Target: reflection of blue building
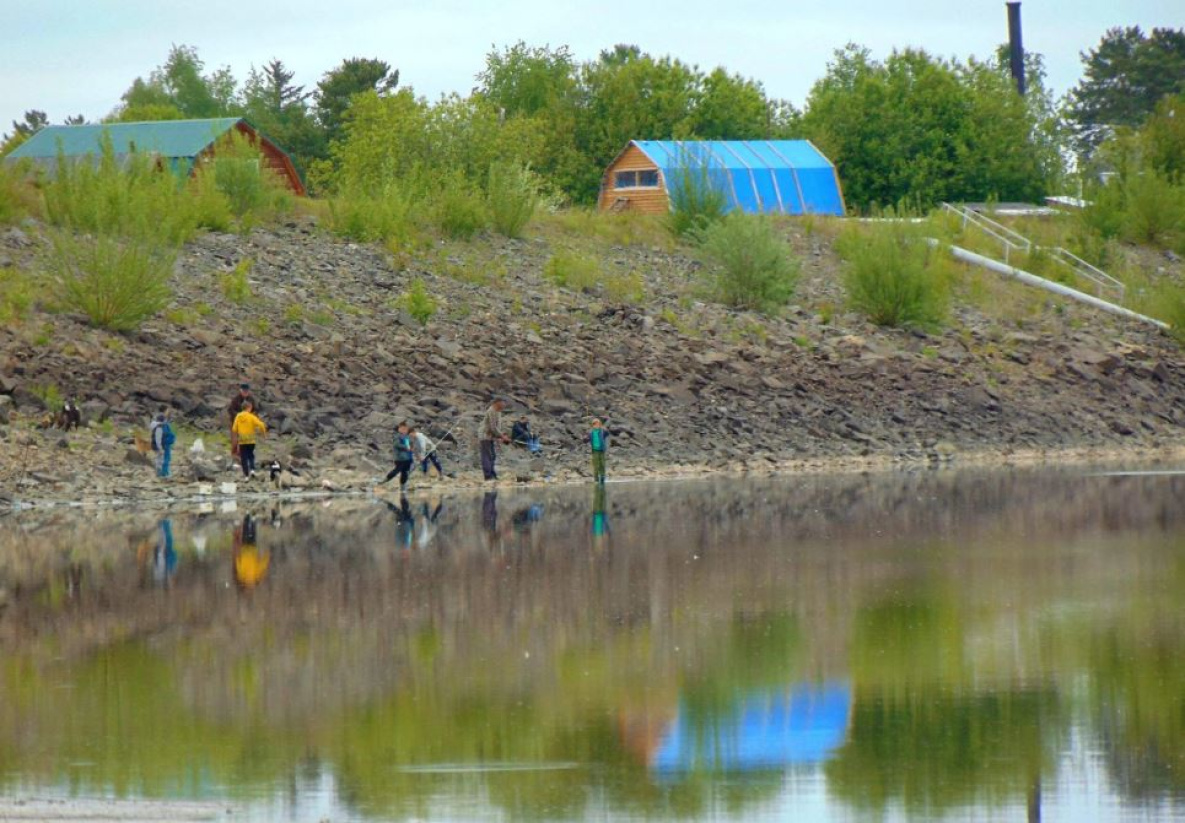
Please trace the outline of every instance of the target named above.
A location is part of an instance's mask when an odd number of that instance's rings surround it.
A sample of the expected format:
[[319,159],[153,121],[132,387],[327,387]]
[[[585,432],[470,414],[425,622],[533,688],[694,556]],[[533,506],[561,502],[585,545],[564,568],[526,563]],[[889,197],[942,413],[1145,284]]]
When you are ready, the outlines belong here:
[[681,702],[675,721],[665,728],[650,758],[650,769],[659,772],[678,772],[695,770],[740,771],[776,768],[796,764],[816,763],[825,760],[845,742],[850,717],[851,689],[847,682],[832,682],[819,685],[797,685],[786,691],[753,693],[741,699],[731,711],[714,718],[697,721],[690,718],[687,705]]

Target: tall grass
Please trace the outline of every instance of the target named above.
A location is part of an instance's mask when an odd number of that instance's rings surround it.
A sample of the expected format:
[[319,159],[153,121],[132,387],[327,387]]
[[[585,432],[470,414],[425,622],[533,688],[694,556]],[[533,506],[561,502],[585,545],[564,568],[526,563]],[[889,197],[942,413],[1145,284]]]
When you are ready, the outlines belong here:
[[692,152],[684,152],[675,171],[666,179],[670,203],[668,228],[675,237],[693,236],[706,230],[714,223],[723,218],[727,208],[727,195],[713,174],[714,170],[710,159]]
[[93,325],[116,331],[131,331],[166,307],[171,297],[168,281],[175,261],[175,253],[142,240],[104,236],[83,236],[64,231],[54,232],[49,268],[55,282],[62,307],[84,313]]
[[109,136],[101,139],[101,153],[96,162],[70,159],[59,153],[54,173],[44,187],[46,214],[50,223],[65,229],[96,235],[115,236],[166,246],[177,246],[190,238],[196,229],[196,218],[181,181],[173,174],[157,170],[155,160],[146,154],[134,153],[122,158],[116,158]]
[[405,188],[392,184],[382,191],[374,194],[351,190],[343,192],[329,201],[329,228],[336,236],[361,242],[387,242],[396,245],[405,245],[420,232],[420,214],[415,194]]
[[600,265],[595,257],[567,250],[559,250],[546,263],[543,270],[543,277],[558,286],[578,291],[592,292],[602,281],[602,273]]
[[873,227],[849,229],[840,236],[837,248],[844,261],[844,280],[851,306],[877,325],[908,328],[932,329],[941,326],[946,317],[949,293],[942,266],[937,257],[942,252],[931,247],[915,228],[899,224],[881,224]]
[[534,215],[539,203],[538,183],[528,168],[500,161],[491,165],[488,177],[486,196],[490,220],[495,231],[509,238],[521,237],[524,229]]
[[16,223],[30,216],[39,216],[41,211],[41,198],[33,183],[33,170],[27,162],[8,165],[0,161],[0,225]]
[[711,287],[716,299],[727,305],[769,313],[775,312],[786,304],[795,291],[800,273],[800,264],[784,241],[777,236],[770,220],[764,217],[737,213],[729,216],[709,226],[701,235],[701,251],[712,267]]
[[435,195],[432,212],[436,223],[443,235],[450,239],[461,240],[469,240],[486,227],[489,221],[485,201],[479,193],[460,173],[446,176]]

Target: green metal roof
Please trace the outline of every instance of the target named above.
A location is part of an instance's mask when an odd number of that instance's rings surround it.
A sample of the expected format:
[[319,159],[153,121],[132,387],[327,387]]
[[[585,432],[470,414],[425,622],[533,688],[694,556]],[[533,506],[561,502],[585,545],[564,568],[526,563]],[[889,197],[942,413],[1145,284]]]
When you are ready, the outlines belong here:
[[154,153],[166,158],[194,158],[204,149],[238,123],[241,118],[222,118],[160,121],[71,126],[46,126],[9,154],[8,158],[52,159],[57,155],[59,143],[66,156],[99,155],[101,134],[109,133],[116,155],[126,155],[134,151]]

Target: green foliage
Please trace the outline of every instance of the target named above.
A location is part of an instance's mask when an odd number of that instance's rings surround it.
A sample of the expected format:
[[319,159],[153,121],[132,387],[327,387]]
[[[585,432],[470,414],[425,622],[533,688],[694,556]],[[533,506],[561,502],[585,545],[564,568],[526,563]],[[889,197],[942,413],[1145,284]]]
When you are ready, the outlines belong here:
[[253,266],[253,260],[249,258],[242,258],[231,271],[222,273],[219,278],[220,287],[225,298],[236,305],[243,305],[250,301],[253,295],[248,276]]
[[184,45],[173,45],[165,62],[154,70],[147,80],[138,77],[122,97],[124,111],[148,107],[171,107],[187,118],[203,118],[227,116],[231,111],[234,100],[236,84],[229,67],[222,67],[208,74],[202,74],[205,66],[195,47]]
[[1017,95],[1002,69],[973,60],[958,65],[916,50],[894,51],[884,63],[873,60],[868,49],[851,46],[837,52],[825,76],[813,86],[802,122],[804,131],[836,164],[849,203],[861,209],[896,203],[909,196],[925,207],[944,200],[984,200],[993,195],[1003,200],[1040,198],[1060,173],[1061,162],[1052,122],[1057,121],[1052,108],[1031,107]]
[[1185,184],[1185,93],[1163,98],[1142,130],[1142,145],[1147,165],[1174,183]]
[[490,220],[495,231],[509,238],[521,238],[523,230],[534,214],[539,202],[538,185],[533,174],[526,168],[499,162],[490,166],[487,190],[487,202]]
[[336,67],[327,72],[318,83],[314,96],[314,107],[318,120],[325,130],[328,139],[332,140],[340,135],[347,112],[356,96],[369,92],[381,95],[394,91],[399,82],[399,72],[382,60],[371,58],[355,58],[346,58]]
[[593,257],[566,250],[562,250],[555,253],[546,263],[543,270],[543,277],[558,286],[579,291],[593,291],[603,278],[599,262]]
[[15,268],[0,268],[0,324],[13,324],[22,322],[28,315],[30,310],[42,295],[42,290],[32,275]]
[[354,189],[342,192],[329,201],[329,228],[337,236],[361,242],[379,242],[392,241],[402,245],[413,239],[419,230],[415,198],[408,190],[392,183],[373,196]]
[[115,331],[132,331],[166,307],[172,295],[168,283],[176,256],[140,239],[124,239],[101,235],[93,237],[77,236],[60,230],[53,235],[53,250],[48,266],[54,278],[61,304],[66,308],[84,313],[93,325]]
[[794,293],[799,277],[800,263],[792,254],[786,243],[778,237],[769,218],[737,213],[713,224],[701,234],[701,251],[712,267],[711,289],[716,299],[729,306],[772,313],[783,307]]
[[199,171],[199,175],[212,175],[216,189],[224,195],[233,215],[241,220],[248,216],[271,216],[283,207],[280,187],[273,172],[264,165],[260,151],[243,135],[235,130],[219,141],[212,156]]
[[1069,94],[1067,114],[1082,150],[1089,152],[1099,145],[1107,133],[1116,126],[1140,127],[1165,95],[1185,94],[1185,29],[1154,28],[1147,36],[1139,27],[1109,29],[1095,48],[1083,54],[1083,77]]
[[1124,186],[1125,204],[1125,216],[1122,235],[1131,242],[1149,244],[1163,248],[1171,248],[1185,232],[1185,185],[1174,185],[1165,177],[1151,168],[1142,173],[1129,178]]
[[64,400],[58,387],[54,384],[34,385],[32,392],[42,403],[47,410],[54,413],[61,411],[64,407]]
[[637,272],[615,274],[608,274],[603,281],[603,288],[606,299],[611,302],[621,304],[637,304],[645,301],[645,285],[642,275]]
[[422,326],[426,326],[429,321],[436,313],[438,309],[437,301],[430,295],[422,278],[417,277],[413,279],[407,291],[402,294],[398,300],[398,307],[407,313]]
[[727,205],[727,196],[718,178],[724,172],[714,168],[711,161],[705,156],[699,156],[689,151],[684,151],[677,168],[667,181],[670,203],[668,225],[672,234],[678,237],[690,236],[706,231],[710,226],[723,218]]
[[0,225],[16,223],[28,217],[40,215],[40,199],[32,181],[32,169],[22,164],[14,164],[0,163]]
[[293,326],[298,326],[304,321],[304,308],[301,304],[293,302],[288,304],[285,308],[283,317],[286,324]]
[[445,180],[435,199],[433,206],[433,216],[442,233],[450,239],[466,240],[470,239],[486,227],[488,220],[485,204],[479,194],[459,175],[453,175]]
[[838,250],[845,263],[844,281],[852,308],[864,314],[875,324],[884,326],[930,329],[940,326],[945,319],[948,294],[942,267],[935,258],[940,252],[928,245],[916,230],[900,224],[879,224],[863,230],[856,228],[847,230],[840,238]]
[[124,237],[137,242],[176,246],[188,239],[196,229],[196,218],[189,202],[182,197],[183,187],[175,176],[157,171],[151,157],[140,152],[117,161],[109,135],[101,139],[101,153],[97,163],[75,162],[59,154],[55,173],[43,188],[47,219],[54,225],[80,232]]

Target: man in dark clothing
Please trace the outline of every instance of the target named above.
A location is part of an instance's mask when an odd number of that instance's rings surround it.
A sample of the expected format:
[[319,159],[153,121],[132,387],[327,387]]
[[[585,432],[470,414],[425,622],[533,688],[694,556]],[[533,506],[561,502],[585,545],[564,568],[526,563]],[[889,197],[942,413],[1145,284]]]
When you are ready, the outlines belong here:
[[233,425],[234,419],[243,408],[244,403],[248,401],[252,402],[253,410],[257,415],[261,413],[261,407],[250,391],[249,383],[242,383],[237,394],[229,402],[227,409],[229,420],[229,424]]
[[506,404],[501,398],[497,398],[491,403],[481,421],[478,434],[483,475],[485,480],[497,480],[495,465],[496,458],[495,441],[499,441],[505,444],[510,442],[510,438],[503,434],[500,427],[500,415]]
[[531,430],[527,417],[523,416],[512,425],[511,439],[514,444],[523,446],[533,455],[540,453],[542,451],[539,439]]

